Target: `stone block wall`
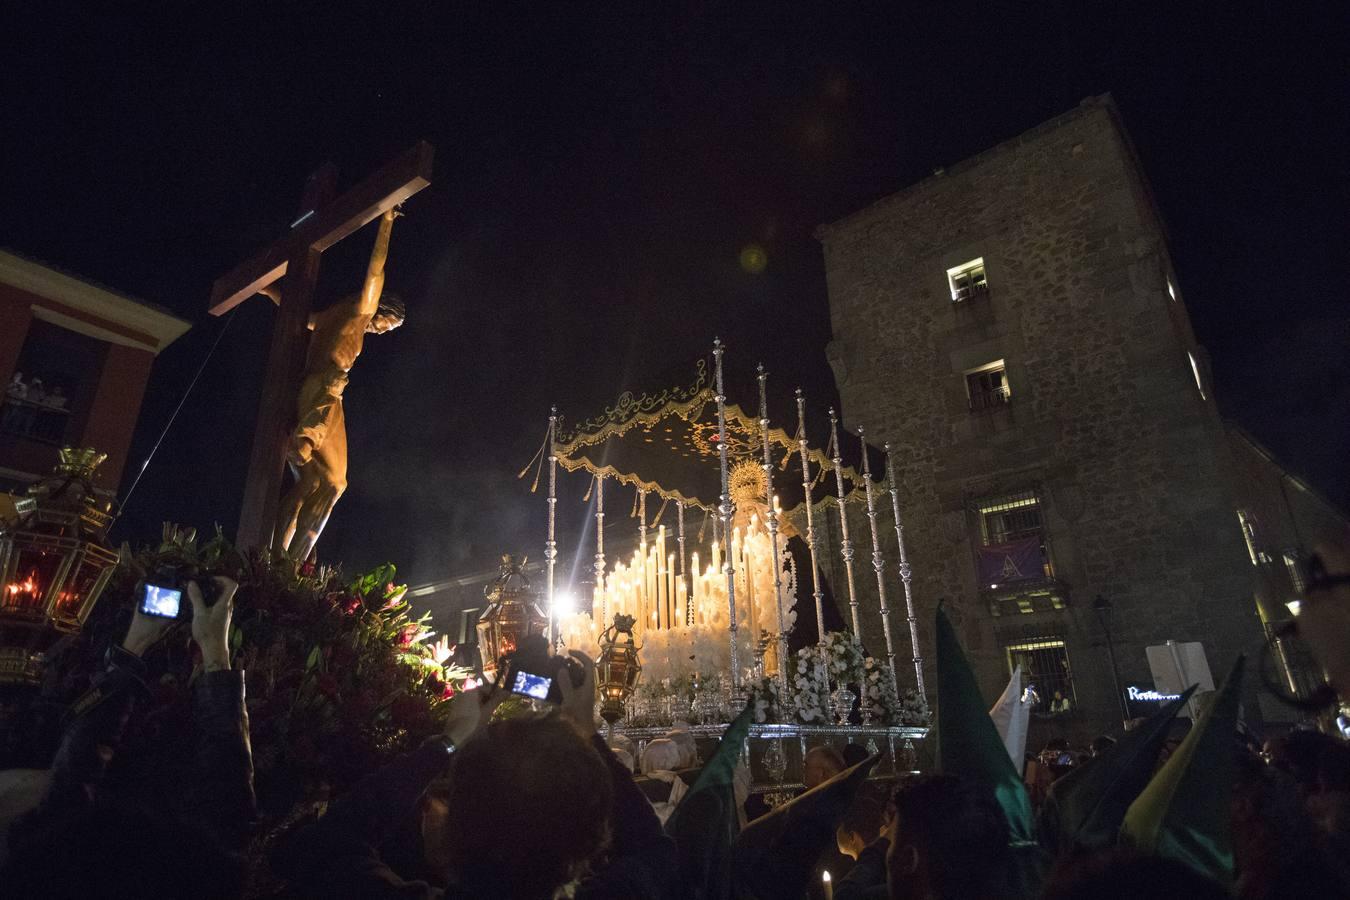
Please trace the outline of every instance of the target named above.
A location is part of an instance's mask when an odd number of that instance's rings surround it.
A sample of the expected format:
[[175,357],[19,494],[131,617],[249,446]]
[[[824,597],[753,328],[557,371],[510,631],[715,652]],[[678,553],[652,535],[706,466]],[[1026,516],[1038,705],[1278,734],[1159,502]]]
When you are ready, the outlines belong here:
[[[1083,737],[1118,725],[1119,713],[1093,597],[1107,596],[1122,682],[1149,683],[1144,646],[1169,640],[1203,642],[1217,680],[1241,651],[1258,649],[1262,634],[1251,592],[1252,569],[1237,522],[1226,436],[1208,384],[1196,380],[1190,353],[1203,380],[1207,372],[1171,275],[1164,230],[1110,98],[1097,99],[822,230],[834,339],[828,351],[838,381],[846,425],[865,424],[871,441],[893,445],[926,656],[931,653],[933,606],[943,597],[991,700],[1009,678],[1003,645],[1008,634],[1064,634],[1081,709],[1041,730]],[[976,584],[977,500],[1025,490],[1038,493],[1058,578],[1066,585],[1067,609],[995,618]],[[1005,361],[1011,403],[976,414],[968,410],[964,372],[1000,358]],[[946,272],[982,256],[990,288],[986,299],[953,303]],[[887,557],[894,560],[894,530],[887,527]],[[853,535],[871,541],[862,518]],[[897,607],[899,583],[888,598]]]

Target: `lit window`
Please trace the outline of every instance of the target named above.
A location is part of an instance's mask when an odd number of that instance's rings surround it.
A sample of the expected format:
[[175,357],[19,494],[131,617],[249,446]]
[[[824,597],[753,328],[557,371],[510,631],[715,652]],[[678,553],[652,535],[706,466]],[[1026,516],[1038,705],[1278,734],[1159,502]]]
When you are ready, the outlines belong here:
[[1025,641],[1005,646],[1010,675],[1020,664],[1024,677],[1023,685],[1033,689],[1038,699],[1032,710],[1039,715],[1063,715],[1073,712],[1076,707],[1076,698],[1066,645],[1063,640],[1045,638]]
[[1202,380],[1197,360],[1193,352],[1188,351],[1188,357],[1196,385],[1202,400],[1207,399]]
[[1296,593],[1302,594],[1305,590],[1305,582],[1303,576],[1302,570],[1296,551],[1287,551],[1283,553],[1283,560],[1286,568],[1289,575],[1290,581]]
[[968,301],[986,295],[988,291],[985,268],[983,258],[977,258],[947,271],[953,302]]
[[1170,279],[1167,282],[1167,290],[1170,297],[1175,302],[1177,299],[1176,291],[1174,286]]
[[995,589],[1001,584],[1053,578],[1054,573],[1038,497],[1032,490],[984,500],[976,504],[981,532],[977,558],[979,582]]
[[1246,510],[1240,509],[1236,511],[1239,522],[1251,563],[1255,566],[1265,554],[1258,552],[1254,523],[1250,514]]
[[970,411],[980,411],[1002,407],[1008,403],[1010,396],[1010,388],[1007,380],[1004,360],[998,360],[964,373]]
[[978,504],[983,544],[988,545],[1002,544],[1033,536],[1040,536],[1042,532],[1042,522],[1038,496],[1029,491],[982,501]]

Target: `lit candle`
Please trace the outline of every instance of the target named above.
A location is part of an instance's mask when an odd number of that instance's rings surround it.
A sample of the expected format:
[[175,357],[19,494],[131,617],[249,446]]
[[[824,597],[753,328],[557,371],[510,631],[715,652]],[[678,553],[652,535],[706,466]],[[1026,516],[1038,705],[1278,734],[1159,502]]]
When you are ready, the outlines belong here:
[[667,598],[667,607],[670,626],[675,627],[683,624],[683,605],[679,598],[676,582],[675,553],[669,553],[667,559],[667,580],[666,584]]
[[664,543],[664,525],[659,530],[656,548],[654,550],[654,559],[656,582],[655,596],[659,622],[663,616],[666,620],[666,626],[670,626],[668,611],[668,599],[666,573],[666,558],[662,550]]
[[828,870],[822,872],[822,884],[824,896],[827,900],[833,900],[833,892],[832,879]]
[[656,593],[655,547],[651,546],[645,549],[643,564],[643,594],[647,612],[656,613],[658,600]]

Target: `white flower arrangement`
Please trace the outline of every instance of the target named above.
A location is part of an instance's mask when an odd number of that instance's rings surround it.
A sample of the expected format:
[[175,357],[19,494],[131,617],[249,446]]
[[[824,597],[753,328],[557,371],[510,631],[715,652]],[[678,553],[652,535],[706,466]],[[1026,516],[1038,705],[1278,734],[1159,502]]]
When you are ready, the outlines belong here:
[[864,671],[864,657],[859,644],[852,635],[844,632],[828,632],[825,638],[825,652],[828,663],[830,680],[837,686],[862,683]]
[[915,688],[905,689],[900,699],[896,718],[899,724],[908,725],[926,726],[930,724],[931,714],[925,699]]
[[864,704],[868,710],[874,723],[889,725],[922,725],[928,722],[928,712],[922,697],[913,689],[906,689],[901,697],[897,697],[890,666],[877,658],[870,657],[865,660],[861,685]]
[[829,670],[827,662],[815,646],[800,649],[796,656],[792,674],[791,704],[799,721],[806,723],[828,722]]
[[754,722],[759,723],[781,723],[784,719],[783,699],[780,695],[779,680],[773,676],[766,676],[750,686],[750,690],[754,703]]

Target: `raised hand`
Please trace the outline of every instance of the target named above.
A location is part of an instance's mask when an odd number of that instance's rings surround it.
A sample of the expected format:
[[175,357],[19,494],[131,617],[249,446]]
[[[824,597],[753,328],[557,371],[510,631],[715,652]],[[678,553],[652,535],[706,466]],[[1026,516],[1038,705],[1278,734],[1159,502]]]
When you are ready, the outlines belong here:
[[557,681],[562,694],[561,715],[573,723],[585,736],[589,737],[597,732],[595,717],[596,683],[594,663],[587,655],[577,650],[570,650],[569,655],[581,665],[585,674],[583,684],[579,687],[573,686],[570,671],[565,669],[559,671]]
[[493,713],[502,700],[507,696],[507,692],[478,688],[459,692],[451,699],[443,733],[446,738],[457,747],[461,746],[489,723]]
[[438,664],[444,665],[447,659],[453,654],[455,647],[449,643],[447,636],[442,635],[436,642],[431,645],[431,649],[433,657]]
[[126,635],[122,642],[123,649],[132,654],[139,657],[162,636],[175,620],[156,616],[146,616],[136,609]]
[[229,636],[233,599],[238,587],[236,582],[223,576],[215,576],[214,581],[220,596],[213,605],[207,606],[197,582],[188,582],[187,593],[193,608],[192,637],[201,650],[204,670],[208,672],[230,668]]

